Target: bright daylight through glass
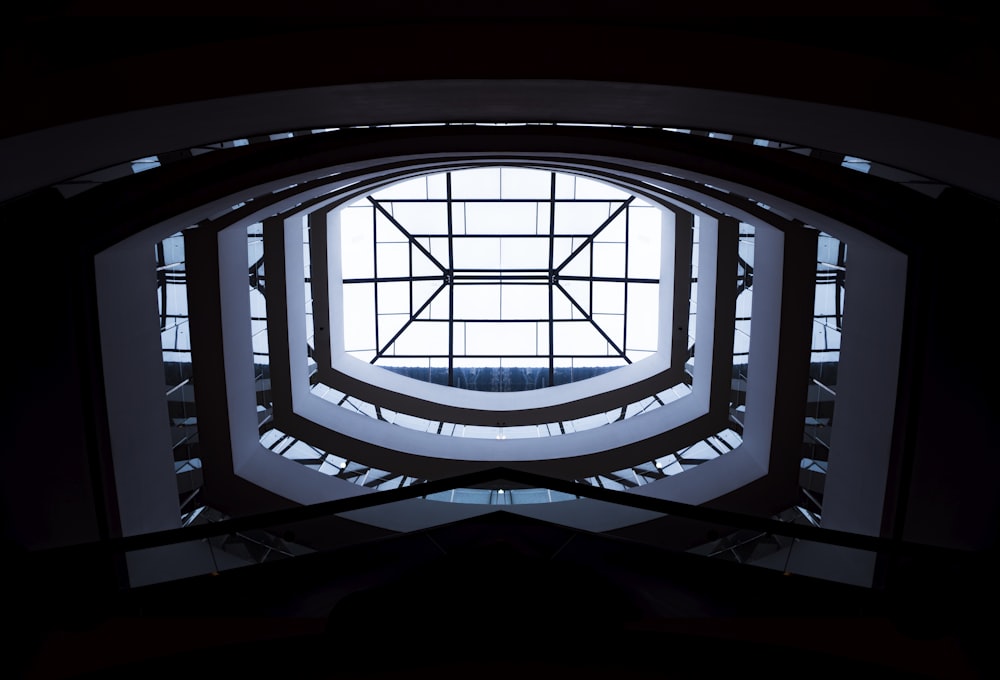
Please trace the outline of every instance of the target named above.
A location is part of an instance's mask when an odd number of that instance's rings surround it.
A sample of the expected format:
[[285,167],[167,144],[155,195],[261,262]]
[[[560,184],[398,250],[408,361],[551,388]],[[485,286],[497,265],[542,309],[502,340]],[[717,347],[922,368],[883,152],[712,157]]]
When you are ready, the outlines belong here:
[[340,209],[345,350],[358,359],[425,381],[475,390],[518,391],[577,381],[641,360],[657,351],[662,209],[622,189],[581,176],[530,168],[488,167],[444,172],[412,178],[374,192]]

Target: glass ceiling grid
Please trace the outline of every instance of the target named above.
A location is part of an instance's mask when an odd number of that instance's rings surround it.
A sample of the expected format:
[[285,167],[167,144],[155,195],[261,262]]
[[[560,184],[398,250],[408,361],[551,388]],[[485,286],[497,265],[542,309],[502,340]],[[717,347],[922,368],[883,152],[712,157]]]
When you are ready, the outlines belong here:
[[[455,375],[460,368],[530,368],[547,372],[540,387],[571,381],[633,362],[655,352],[655,330],[659,277],[652,277],[648,261],[641,277],[630,272],[630,208],[636,197],[599,182],[551,171],[508,167],[489,167],[445,172],[406,181],[380,189],[343,210],[352,211],[367,203],[371,213],[370,251],[364,253],[358,241],[360,229],[353,213],[342,218],[346,351],[375,365],[433,382],[435,359],[447,362],[447,386],[473,386]],[[639,294],[646,285],[644,311],[629,310],[629,292]],[[654,330],[636,334],[645,344],[631,348],[628,331],[644,325]],[[432,179],[443,188],[442,197],[431,197],[429,187]],[[531,357],[548,360],[546,370],[529,361]],[[358,332],[358,328],[374,315],[370,331]],[[538,219],[547,203],[548,222]],[[501,379],[486,390],[511,384]],[[543,285],[548,297],[532,294]],[[573,208],[568,218],[559,210]],[[362,309],[370,303],[371,316]]]

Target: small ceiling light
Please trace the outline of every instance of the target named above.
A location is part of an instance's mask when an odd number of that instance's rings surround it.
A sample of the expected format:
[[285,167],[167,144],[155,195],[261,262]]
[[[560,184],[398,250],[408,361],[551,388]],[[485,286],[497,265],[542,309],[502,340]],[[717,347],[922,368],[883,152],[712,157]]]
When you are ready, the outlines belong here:
[[501,495],[505,494],[504,493],[504,491],[502,488],[498,490],[498,494]]

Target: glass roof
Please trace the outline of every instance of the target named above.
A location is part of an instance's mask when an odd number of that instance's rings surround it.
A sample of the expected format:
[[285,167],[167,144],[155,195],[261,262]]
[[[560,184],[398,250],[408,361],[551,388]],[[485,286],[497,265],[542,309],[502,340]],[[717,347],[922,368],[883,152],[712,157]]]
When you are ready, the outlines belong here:
[[457,170],[421,176],[388,186],[352,202],[339,211],[343,281],[345,350],[356,358],[425,381],[476,390],[511,391],[539,388],[584,379],[637,361],[656,353],[661,271],[662,209],[623,189],[581,176],[525,167],[488,167]]

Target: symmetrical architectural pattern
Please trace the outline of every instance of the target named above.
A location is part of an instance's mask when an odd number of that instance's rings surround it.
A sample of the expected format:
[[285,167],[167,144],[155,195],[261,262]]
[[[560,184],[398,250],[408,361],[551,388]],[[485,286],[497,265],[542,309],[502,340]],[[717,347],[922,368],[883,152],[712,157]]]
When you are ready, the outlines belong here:
[[[246,510],[216,502],[226,485],[247,483],[305,505],[376,490],[398,489],[501,463],[565,476],[593,487],[699,504],[744,486],[776,483],[774,470],[784,470],[784,500],[766,513],[820,526],[824,513],[843,320],[858,303],[845,307],[848,242],[860,242],[850,227],[761,192],[746,192],[725,179],[685,179],[672,167],[529,151],[449,158],[417,155],[403,164],[374,157],[345,167],[317,159],[316,171],[277,181],[149,229],[157,264],[157,295],[179,503],[185,524]],[[531,515],[555,500],[590,501],[552,489],[523,488],[498,481],[489,488],[427,493],[423,502],[518,505]],[[384,508],[357,518],[384,527],[410,526],[421,514]],[[614,133],[685,146],[691,131],[626,129]],[[310,136],[336,150],[341,135],[409,135],[403,130],[321,130]],[[604,528],[626,527],[646,516],[629,511],[605,516]],[[130,167],[142,176],[166,165],[148,156]],[[307,140],[277,134],[267,142],[278,150]],[[896,257],[889,249],[866,264],[871,273]],[[802,385],[797,398],[775,394],[776,383]],[[710,144],[740,142],[712,132]],[[755,139],[753,145],[780,150],[780,144]],[[219,153],[242,146],[223,142]],[[227,418],[212,413],[226,403]]]

